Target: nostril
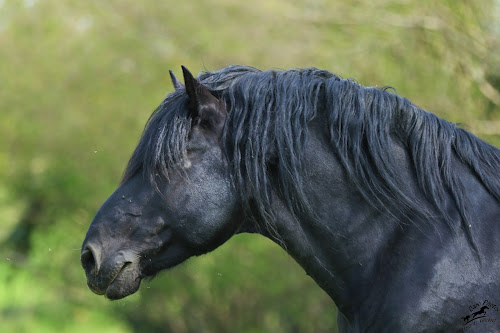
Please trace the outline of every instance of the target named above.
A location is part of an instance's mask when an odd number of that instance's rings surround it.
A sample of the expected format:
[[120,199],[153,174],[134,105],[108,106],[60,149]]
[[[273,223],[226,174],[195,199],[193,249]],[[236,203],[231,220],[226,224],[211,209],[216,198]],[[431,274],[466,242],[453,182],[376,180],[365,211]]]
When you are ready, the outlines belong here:
[[82,266],[87,273],[89,273],[94,270],[96,269],[96,262],[93,253],[89,248],[86,248],[82,251],[81,256],[81,262]]

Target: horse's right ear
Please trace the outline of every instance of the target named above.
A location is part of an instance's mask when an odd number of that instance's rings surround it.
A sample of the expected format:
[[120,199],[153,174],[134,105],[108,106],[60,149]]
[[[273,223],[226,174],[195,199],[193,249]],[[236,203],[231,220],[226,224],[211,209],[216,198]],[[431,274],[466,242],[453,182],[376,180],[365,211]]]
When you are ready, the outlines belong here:
[[186,91],[189,97],[189,106],[192,118],[195,119],[199,119],[215,129],[219,128],[224,124],[226,116],[226,111],[223,103],[212,94],[208,89],[195,79],[186,67],[182,66]]
[[172,70],[169,70],[170,75],[172,83],[176,91],[177,90],[181,88],[185,86],[175,77],[175,76]]

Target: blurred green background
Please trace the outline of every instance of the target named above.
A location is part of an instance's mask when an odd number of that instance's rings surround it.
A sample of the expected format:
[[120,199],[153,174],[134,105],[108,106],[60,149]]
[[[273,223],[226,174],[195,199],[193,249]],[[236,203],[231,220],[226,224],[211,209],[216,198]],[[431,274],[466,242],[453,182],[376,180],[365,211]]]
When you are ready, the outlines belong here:
[[243,64],[263,68],[319,67],[371,86],[391,86],[418,105],[451,121],[458,122],[492,144],[500,147],[500,2],[496,0],[427,0],[411,1],[373,0],[339,1],[316,0],[290,1],[281,0],[113,1],[0,0],[0,332],[335,332],[336,310],[332,301],[279,246],[257,235],[239,235],[211,254],[195,258],[143,285],[138,293],[121,301],[111,302],[89,292],[79,260],[80,246],[93,215],[115,188],[150,114],[172,88],[167,71],[172,68],[180,77],[180,64],[185,65],[194,73],[204,70],[216,70],[231,64]]

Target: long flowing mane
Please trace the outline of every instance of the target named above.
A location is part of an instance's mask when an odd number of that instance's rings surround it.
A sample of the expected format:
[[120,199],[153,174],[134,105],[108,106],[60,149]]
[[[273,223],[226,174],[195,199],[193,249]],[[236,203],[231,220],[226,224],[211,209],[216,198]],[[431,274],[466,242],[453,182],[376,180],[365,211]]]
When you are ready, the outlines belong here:
[[[259,217],[272,225],[271,186],[276,189],[294,214],[308,213],[308,202],[303,189],[303,149],[308,136],[308,123],[315,118],[324,117],[329,129],[332,150],[338,154],[346,171],[362,195],[374,206],[389,212],[396,212],[399,216],[434,215],[422,210],[421,199],[412,191],[406,188],[390,152],[393,140],[397,140],[408,151],[418,183],[430,203],[454,229],[451,218],[444,208],[450,195],[462,218],[462,223],[468,225],[472,220],[468,206],[469,200],[462,181],[453,171],[453,162],[458,160],[471,170],[493,196],[500,202],[500,150],[482,141],[470,133],[417,107],[406,99],[383,89],[362,86],[352,80],[347,80],[326,71],[312,68],[283,71],[261,71],[251,67],[231,66],[219,71],[202,73],[198,79],[217,96],[225,101],[228,113],[224,129],[223,140],[226,155],[231,167],[234,184],[246,204],[259,212]],[[124,174],[123,182],[140,172],[155,185],[158,175],[168,177],[170,170],[179,166],[185,153],[191,122],[186,108],[187,94],[181,89],[169,95],[152,115]]]

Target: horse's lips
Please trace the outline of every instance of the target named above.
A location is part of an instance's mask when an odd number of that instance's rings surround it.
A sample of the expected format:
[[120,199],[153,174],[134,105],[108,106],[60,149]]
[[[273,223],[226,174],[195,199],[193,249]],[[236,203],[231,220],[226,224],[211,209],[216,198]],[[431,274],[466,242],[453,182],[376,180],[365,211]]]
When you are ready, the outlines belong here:
[[137,269],[137,264],[132,263],[128,262],[122,268],[113,279],[103,293],[105,297],[111,300],[115,300],[123,298],[134,293],[139,289],[142,278]]
[[106,291],[105,290],[103,291],[98,288],[92,284],[88,279],[87,281],[87,285],[92,292],[98,295],[104,295]]
[[136,292],[139,288],[142,279],[140,275],[137,271],[137,264],[126,262],[120,269],[110,281],[106,287],[102,289],[98,287],[93,283],[91,279],[87,279],[87,284],[90,290],[94,293],[98,295],[105,295],[106,298],[113,300],[123,298],[127,296]]

